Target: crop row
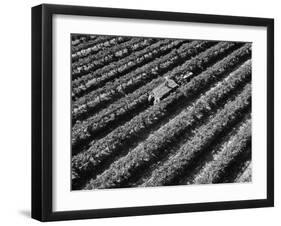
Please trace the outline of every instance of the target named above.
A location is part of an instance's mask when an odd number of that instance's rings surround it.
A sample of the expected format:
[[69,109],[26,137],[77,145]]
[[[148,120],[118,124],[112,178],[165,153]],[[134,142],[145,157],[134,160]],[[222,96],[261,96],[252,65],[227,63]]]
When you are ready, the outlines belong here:
[[[130,121],[115,130],[105,138],[98,141],[86,152],[80,154],[73,158],[73,166],[81,171],[87,171],[92,170],[105,159],[112,155],[114,155],[127,139],[131,139],[139,136],[139,134],[161,120],[171,112],[175,108],[175,104],[179,103],[179,100],[185,96],[178,92],[172,95],[168,98],[163,100],[159,105],[154,105],[134,118]],[[160,130],[160,133],[168,135],[167,141],[172,139],[171,132],[175,132],[181,130],[186,122],[185,128],[189,126],[196,120],[196,117],[200,117],[199,111],[204,111],[206,107],[205,101],[206,97],[204,96],[199,99],[194,106],[183,111]],[[222,89],[221,84],[219,84],[217,89],[211,89],[213,90],[206,95],[210,100],[219,101],[219,98],[214,100],[215,94],[222,99],[223,95],[221,90],[225,91],[224,95],[227,95],[226,89]],[[237,81],[243,80],[244,75],[241,74],[239,78],[234,79],[233,83],[229,88],[229,92],[237,86]],[[135,149],[137,150],[141,149],[146,150],[146,148],[142,145]],[[154,135],[152,135],[152,143],[156,140],[153,140]],[[232,77],[236,77],[235,73]],[[147,141],[149,143],[149,137]],[[135,151],[131,153],[137,152]],[[151,152],[152,156],[153,152]],[[129,154],[129,156],[133,154]]]
[[202,71],[209,65],[215,62],[219,59],[227,55],[236,48],[241,46],[241,44],[240,43],[228,42],[221,42],[216,45],[199,54],[199,55],[187,61],[183,64],[179,66],[170,74],[170,78],[174,79],[176,81],[180,84],[184,84],[197,74],[198,74],[198,71]]
[[[241,93],[235,99],[230,101],[225,105],[223,109],[219,109],[216,114],[209,119],[208,123],[203,125],[198,128],[193,132],[194,136],[187,141],[178,151],[173,157],[168,159],[162,166],[155,170],[151,176],[142,186],[152,186],[167,185],[171,183],[174,178],[182,174],[187,166],[192,163],[193,159],[216,138],[215,137],[222,133],[226,127],[230,126],[233,121],[250,105],[251,99],[251,84],[247,84]],[[206,102],[207,106],[209,103],[207,100]]]
[[[160,71],[161,73],[161,66],[169,67],[174,62],[176,62],[183,58],[180,58],[180,55],[175,53],[175,57],[170,56],[170,59],[168,59],[166,65],[165,63],[159,66],[159,68],[157,64],[151,71],[147,70],[138,74],[140,75],[134,75],[129,74],[113,82],[108,83],[106,86],[101,89],[84,96],[81,104],[80,100],[73,105],[73,119],[79,118],[81,114],[84,115],[89,112],[93,109],[95,109],[97,105],[101,105],[110,100],[126,93],[130,92],[157,76],[159,76],[157,72]],[[197,73],[205,69],[212,63],[222,55],[227,53],[234,48],[237,47],[234,43],[223,42],[216,45],[205,51],[188,61],[189,64],[184,63],[185,67],[178,68],[174,69],[171,73],[173,76],[182,73],[187,72],[186,68],[192,69],[194,73],[193,76]],[[197,44],[192,48],[185,48],[187,49],[194,50],[195,56],[198,52]],[[189,56],[187,51],[183,51],[184,58]],[[203,44],[208,45],[204,41]]]
[[93,40],[97,38],[97,36],[93,35],[88,36],[78,35],[72,35],[71,38],[71,43],[72,47],[76,46],[81,43],[91,40]]
[[84,74],[90,70],[93,71],[110,63],[111,62],[118,60],[130,54],[135,51],[138,51],[150,45],[154,42],[155,42],[155,39],[146,39],[134,38],[130,40],[117,45],[104,51],[101,51],[96,54],[93,54],[77,61],[72,63],[72,75],[79,74]]
[[[107,48],[123,42],[129,40],[127,37],[105,37],[103,41],[98,40],[98,38],[94,40],[93,40],[92,44],[91,41],[84,45],[83,46],[81,50],[77,51],[71,55],[72,59],[72,62],[75,61],[80,58],[83,57],[87,56],[87,55],[95,53],[105,48]],[[86,46],[89,48],[84,49],[86,44]],[[101,38],[102,40],[102,37]]]
[[[110,168],[100,175],[88,185],[87,189],[96,188],[115,187],[120,185],[133,176],[135,172],[139,170],[139,168],[143,169],[157,159],[158,155],[169,151],[168,146],[173,144],[181,135],[185,131],[192,128],[193,124],[197,121],[202,119],[204,113],[209,112],[227,95],[234,87],[229,85],[229,90],[224,89],[225,92],[220,91],[222,87],[220,83],[219,85],[207,92],[207,94],[203,96],[190,107],[183,111],[168,123],[155,132],[151,134],[144,142],[140,144],[126,156],[113,163]],[[148,184],[144,184],[148,186],[150,182],[157,183],[157,176],[158,179],[162,178],[160,174],[168,169],[166,168],[159,171],[156,176],[152,175],[153,179],[149,180]],[[238,107],[242,107],[239,104],[242,97],[246,96],[244,91],[235,102],[231,102],[231,107],[236,103]],[[243,106],[249,105],[249,98],[243,98],[242,101]],[[231,114],[236,110],[232,108]],[[246,90],[248,94],[248,93],[248,87]]]
[[235,182],[241,183],[246,182],[250,182],[252,177],[252,165],[250,160],[248,163],[248,166],[244,169],[243,173],[236,178]]
[[[173,182],[173,184],[193,184],[196,177],[209,162],[214,160],[213,158],[223,146],[228,141],[235,136],[241,127],[247,120],[251,118],[251,114],[248,112],[246,112],[245,115],[238,119],[236,123],[235,123],[230,127],[225,130],[219,137],[215,138],[211,144],[203,151],[193,159],[193,163],[189,165],[181,176],[176,178]],[[242,171],[244,166],[245,160],[248,156],[244,156],[244,155],[249,153],[249,147],[247,147],[243,154],[244,158],[242,160],[240,155],[235,161],[238,161],[229,165],[224,174],[221,175],[220,181],[223,183],[227,183],[227,181],[233,182],[237,176]],[[143,183],[151,173],[144,179],[137,184]],[[173,155],[176,152],[172,152],[172,154],[169,154],[169,157]],[[238,89],[234,92],[237,93]],[[235,94],[232,95],[235,96]],[[232,165],[235,164],[235,166]]]
[[205,164],[200,171],[195,177],[192,183],[197,184],[203,184],[216,183],[225,170],[230,164],[240,153],[244,151],[251,139],[251,119],[247,119],[240,127],[237,133],[219,147],[219,151],[215,154],[214,154],[212,158],[213,160]]
[[177,41],[163,40],[149,46],[142,50],[135,52],[128,56],[103,68],[92,73],[86,75],[82,77],[73,83],[73,92],[75,96],[80,96],[86,92],[88,92],[99,86],[101,86],[108,81],[113,80],[119,77],[123,74],[128,72],[132,69],[154,59],[155,58],[160,56],[170,51],[174,48],[180,45],[184,41]]
[[107,108],[104,109],[97,115],[92,116],[80,122],[75,124],[72,129],[72,150],[74,155],[76,151],[74,151],[76,147],[83,143],[87,143],[88,140],[94,139],[97,134],[101,135],[103,130],[107,130],[109,127],[112,131],[114,128],[113,124],[120,124],[124,118],[128,120],[135,114],[140,112],[144,107],[148,106],[148,97],[150,92],[158,85],[163,82],[163,78],[161,77],[153,80],[145,86],[141,87],[134,92],[129,94],[113,103]]
[[78,68],[76,67],[82,66],[91,62],[91,61],[99,59],[99,58],[116,51],[115,50],[119,51],[118,50],[119,48],[123,46],[123,48],[126,47],[126,44],[134,43],[136,42],[140,42],[144,40],[144,39],[137,38],[133,38],[129,40],[122,43],[118,44],[117,45],[105,50],[106,51],[101,51],[95,54],[92,54],[85,57],[81,58],[74,62],[72,62],[72,65],[71,65],[73,69]]
[[[198,93],[198,89],[200,89],[210,83],[215,81],[223,75],[228,72],[233,68],[238,67],[236,66],[240,64],[239,63],[244,61],[251,57],[252,50],[251,45],[252,44],[245,44],[245,45],[236,50],[220,61],[215,64],[207,70],[203,72],[195,77],[192,78],[188,83],[184,85],[180,88],[182,92],[189,96],[194,94],[193,93]],[[247,67],[249,71],[251,66],[251,61],[248,61],[248,66]]]
[[[88,138],[93,134],[99,131],[105,125],[110,126],[110,123],[120,119],[124,115],[128,115],[132,111],[142,105],[147,101],[146,97],[149,95],[146,91],[147,88],[148,93],[155,84],[152,80],[152,82],[146,89],[146,86],[141,87],[140,89],[125,97],[120,99],[108,109],[104,109],[98,116],[95,121],[95,116],[91,117],[84,122],[75,127],[76,133],[73,133],[73,144],[77,143],[77,141],[82,141]],[[226,58],[216,64],[204,72],[195,77],[185,86],[181,88],[181,92],[173,94],[168,98],[173,98],[174,95],[177,95],[190,97],[206,87],[215,81],[219,80],[223,75],[239,64],[241,60],[245,59],[250,53],[249,49],[246,45],[234,52]],[[251,61],[247,61],[246,63],[235,72],[235,74],[243,74],[248,77],[251,73]],[[155,80],[156,84],[160,81],[159,80]],[[135,99],[134,103],[130,103],[130,102]],[[161,81],[163,80],[161,77]]]
[[[72,71],[72,76],[75,78],[80,77],[96,70],[105,66],[110,63],[114,65],[110,65],[116,67],[118,64],[117,65],[113,64],[113,62],[120,60],[118,63],[126,64],[126,62],[123,62],[121,59],[130,55],[131,54],[136,54],[140,52],[146,47],[150,50],[151,44],[155,41],[152,39],[148,39],[143,41],[135,40],[137,39],[133,39],[129,41],[115,46],[117,48],[111,48],[107,50],[109,51],[105,51],[99,52],[102,54],[91,55],[91,58],[96,58],[94,59],[93,59],[87,64],[80,66]],[[105,73],[103,72],[103,70],[101,74]],[[80,80],[83,81],[83,79]]]
[[[171,78],[175,78],[179,73],[183,74],[187,74],[191,71],[192,71],[194,75],[196,72],[204,70],[205,68],[215,61],[219,59],[219,58],[235,48],[241,44],[234,43],[224,42],[218,44],[214,46],[202,53],[201,53],[197,56],[186,62],[178,68],[176,68],[170,76]],[[94,80],[87,83],[83,89],[84,90],[85,90],[94,85],[99,83],[99,80],[104,80],[103,77],[95,79]],[[116,83],[122,88],[122,83],[127,82],[131,80],[131,77],[126,76],[125,78],[121,78],[120,80],[113,82],[113,84]],[[112,78],[111,77],[110,75],[108,79]],[[111,86],[109,90],[112,90]],[[106,80],[107,76],[105,76]],[[143,75],[142,78],[144,77]]]
[[135,71],[131,72],[124,76],[112,82],[107,83],[105,87],[94,92],[92,92],[75,102],[73,106],[73,118],[79,117],[85,114],[85,112],[89,112],[93,109],[97,108],[97,106],[102,105],[111,100],[132,92],[153,79],[158,77],[169,71],[170,69],[193,56],[204,50],[214,43],[207,42],[193,42],[184,45],[177,50],[173,50],[171,53],[164,56],[140,68]]
[[[73,147],[82,142],[84,142],[92,136],[102,130],[103,128],[110,127],[112,128],[112,123],[119,121],[123,116],[127,116],[139,109],[145,104],[147,104],[147,98],[149,94],[149,91],[163,80],[162,77],[152,81],[152,82],[147,85],[142,87],[134,92],[118,100],[107,109],[105,109],[98,114],[87,119],[81,123],[74,126],[72,136],[72,143]],[[230,55],[217,63],[210,68],[206,71],[193,78],[188,84],[182,88],[180,93],[176,94],[172,94],[170,98],[173,98],[173,95],[182,95],[191,96],[197,93],[201,90],[215,81],[219,80],[220,78],[234,67],[236,67],[240,62],[240,60],[245,60],[249,56],[250,52],[249,46],[244,46],[230,54]],[[236,75],[242,74],[245,76],[249,76],[251,73],[251,61],[248,61],[235,72]]]
[[88,42],[83,42],[76,46],[72,46],[72,54],[73,54],[83,49],[86,49],[90,47],[99,43],[107,41],[115,37],[112,36],[99,36],[91,40],[86,41]]
[[[219,83],[221,86],[220,90],[218,90],[218,94],[223,93],[227,93],[231,89],[238,87],[238,91],[242,84],[251,80],[251,60],[247,60],[249,61],[244,62],[241,66],[227,76],[223,81]],[[181,88],[182,92],[187,98],[187,100],[193,100],[197,90],[197,94],[210,87],[214,81],[213,79],[214,77],[207,76],[209,74],[204,72],[197,76],[201,77],[202,82],[203,80],[202,86],[195,86],[193,90],[191,84],[193,84],[192,80],[196,80],[197,77],[193,78],[185,87]],[[143,183],[146,179],[151,173],[155,167],[154,165],[147,169],[144,178],[143,176],[137,181],[137,184]],[[182,142],[176,142],[177,145],[173,145],[169,150],[169,156],[164,156],[163,155],[164,159],[176,152],[177,148]],[[216,81],[222,77],[224,73],[228,69],[223,66],[224,70],[219,72],[222,74],[216,74],[216,70],[215,72],[211,67],[208,71],[212,72],[213,71],[216,76]],[[181,177],[180,181],[174,182],[180,184],[185,183],[186,179],[182,178]],[[134,181],[130,181],[128,185],[132,182],[134,185]],[[205,75],[205,80],[203,76],[200,75]],[[234,90],[237,92],[237,89]],[[180,139],[184,139],[184,137]],[[229,96],[226,97],[229,98]]]

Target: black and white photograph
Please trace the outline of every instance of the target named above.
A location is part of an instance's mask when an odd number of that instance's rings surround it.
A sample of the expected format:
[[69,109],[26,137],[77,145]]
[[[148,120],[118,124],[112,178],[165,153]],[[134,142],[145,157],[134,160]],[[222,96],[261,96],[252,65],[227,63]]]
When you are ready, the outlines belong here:
[[[274,207],[274,18],[226,15],[215,12],[211,14],[168,10],[159,10],[42,4],[32,7],[32,155],[31,211],[32,218],[42,221],[70,220],[211,211],[267,207]],[[228,222],[229,215],[221,222]]]
[[204,40],[102,35],[72,33],[70,39],[71,57],[71,143],[71,190],[86,190],[120,188],[190,185],[237,183],[252,183],[252,177],[252,112],[251,108],[252,88],[252,43],[223,40]]

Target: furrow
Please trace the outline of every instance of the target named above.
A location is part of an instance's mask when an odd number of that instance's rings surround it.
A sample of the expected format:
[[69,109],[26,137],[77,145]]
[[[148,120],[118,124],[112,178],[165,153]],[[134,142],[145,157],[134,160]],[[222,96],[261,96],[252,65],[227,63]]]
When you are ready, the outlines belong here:
[[250,160],[249,163],[247,167],[241,175],[235,179],[235,182],[239,183],[250,182],[251,182],[252,178],[252,164]]
[[249,142],[249,144],[246,149],[242,152],[234,159],[230,163],[225,169],[223,173],[222,173],[220,177],[215,183],[234,183],[237,176],[243,169],[245,166],[246,162],[251,159],[251,142]]

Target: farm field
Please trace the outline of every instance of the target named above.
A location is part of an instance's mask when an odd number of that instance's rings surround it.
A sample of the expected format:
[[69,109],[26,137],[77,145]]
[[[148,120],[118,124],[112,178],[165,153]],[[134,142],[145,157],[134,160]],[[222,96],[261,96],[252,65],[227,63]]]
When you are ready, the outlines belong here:
[[72,80],[71,101],[72,105],[71,158],[72,190],[80,190],[177,185],[224,183],[240,183],[251,182],[251,110],[252,44],[243,42],[173,39],[96,35],[71,34],[71,76]]

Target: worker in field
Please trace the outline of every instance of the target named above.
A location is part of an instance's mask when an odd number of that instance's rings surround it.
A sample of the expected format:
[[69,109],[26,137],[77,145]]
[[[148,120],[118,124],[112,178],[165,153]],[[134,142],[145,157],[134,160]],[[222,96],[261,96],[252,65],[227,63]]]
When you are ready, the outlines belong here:
[[165,77],[164,75],[165,81],[165,86],[169,88],[173,88],[173,84],[175,83],[172,79],[171,80],[167,74]]

